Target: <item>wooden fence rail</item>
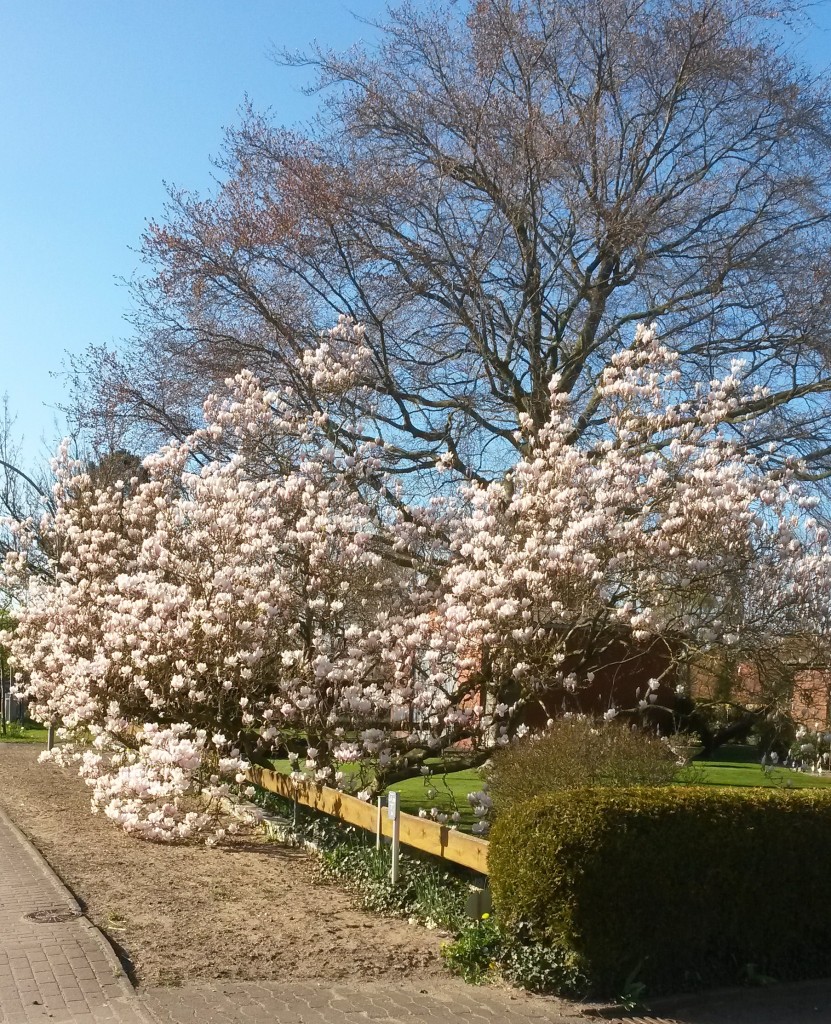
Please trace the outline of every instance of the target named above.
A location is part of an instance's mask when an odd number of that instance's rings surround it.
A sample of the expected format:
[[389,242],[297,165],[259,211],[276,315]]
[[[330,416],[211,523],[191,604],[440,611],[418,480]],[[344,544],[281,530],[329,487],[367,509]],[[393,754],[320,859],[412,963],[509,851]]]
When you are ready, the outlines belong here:
[[[295,783],[288,775],[252,766],[247,773],[253,783],[268,791],[302,804],[375,834],[377,825],[377,808],[371,804],[326,786],[318,786],[308,782]],[[488,842],[428,820],[406,813],[400,813],[400,842],[406,845],[453,863],[458,864],[484,875],[488,874]],[[381,816],[382,833],[386,836],[391,835],[392,823],[384,812]]]

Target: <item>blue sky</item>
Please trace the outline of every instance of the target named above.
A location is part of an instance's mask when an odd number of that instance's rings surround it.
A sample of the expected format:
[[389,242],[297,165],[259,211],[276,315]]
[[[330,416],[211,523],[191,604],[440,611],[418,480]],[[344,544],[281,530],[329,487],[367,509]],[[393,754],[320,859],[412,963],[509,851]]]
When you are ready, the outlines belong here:
[[[80,352],[89,342],[109,342],[124,335],[129,296],[116,280],[130,276],[139,264],[136,249],[145,221],[161,213],[165,181],[196,190],[210,185],[210,156],[220,149],[223,126],[233,124],[246,93],[259,108],[269,107],[286,124],[309,118],[315,103],[300,92],[308,73],[276,66],[267,55],[273,46],[304,48],[312,39],[343,48],[373,32],[354,17],[375,18],[385,9],[381,0],[0,0],[0,394],[7,392],[32,462],[61,432],[53,407],[61,400],[62,382],[52,374],[61,367],[64,351]],[[822,0],[813,8],[814,27],[793,45],[816,68],[831,66],[831,0]]]
[[88,342],[110,341],[124,335],[129,296],[116,280],[131,275],[138,263],[136,250],[145,221],[160,214],[165,196],[164,181],[196,189],[210,185],[210,156],[220,149],[223,126],[233,124],[246,94],[260,107],[271,106],[280,119],[290,123],[309,117],[316,103],[301,93],[309,72],[277,67],[267,56],[272,46],[304,47],[313,39],[344,47],[373,33],[353,16],[374,17],[384,10],[383,0],[57,0],[0,0],[0,395],[7,392],[30,459],[39,456],[42,435],[50,442],[61,432],[52,407],[61,400],[62,382],[51,374],[61,366],[64,351],[82,351]]

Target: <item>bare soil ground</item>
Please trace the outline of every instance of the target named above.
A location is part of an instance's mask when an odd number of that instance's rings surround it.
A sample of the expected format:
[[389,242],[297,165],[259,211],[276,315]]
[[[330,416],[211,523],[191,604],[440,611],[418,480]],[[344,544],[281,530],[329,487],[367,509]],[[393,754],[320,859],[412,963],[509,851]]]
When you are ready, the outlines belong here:
[[0,805],[32,841],[85,908],[87,915],[127,959],[134,980],[144,986],[213,979],[300,981],[310,979],[373,979],[389,973],[424,979],[444,973],[438,955],[439,935],[401,921],[370,915],[357,908],[349,895],[320,881],[313,861],[307,854],[250,836],[210,850],[203,845],[164,845],[133,839],[104,817],[90,814],[88,789],[71,771],[36,762],[40,745],[0,744]]

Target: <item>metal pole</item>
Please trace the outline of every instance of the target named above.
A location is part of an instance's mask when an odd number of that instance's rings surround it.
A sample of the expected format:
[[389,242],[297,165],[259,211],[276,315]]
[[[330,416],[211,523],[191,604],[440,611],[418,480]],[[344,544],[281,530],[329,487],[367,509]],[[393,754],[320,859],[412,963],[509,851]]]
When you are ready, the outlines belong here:
[[391,869],[390,877],[393,885],[397,884],[399,879],[399,845],[400,823],[400,811],[399,794],[393,791],[389,793],[387,806],[388,816],[392,822],[392,846]]
[[400,818],[397,813],[393,821],[392,832],[392,849],[391,872],[391,881],[393,885],[397,884],[399,879],[399,842]]

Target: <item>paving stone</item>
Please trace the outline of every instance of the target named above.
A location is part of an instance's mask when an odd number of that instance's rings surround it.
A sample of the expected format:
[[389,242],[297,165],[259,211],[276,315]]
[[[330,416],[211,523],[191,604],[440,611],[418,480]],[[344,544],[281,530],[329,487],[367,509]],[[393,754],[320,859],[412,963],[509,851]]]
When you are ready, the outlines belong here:
[[[558,1001],[533,999],[496,989],[477,989],[474,996],[459,981],[430,982],[430,990],[406,980],[391,979],[389,983],[330,984],[313,982],[297,983],[263,982],[232,986],[215,983],[193,983],[174,989],[153,989],[142,993],[145,1004],[162,1024],[191,1024],[195,1019],[201,1024],[241,1024],[266,1019],[276,1024],[358,1024],[362,1021],[376,1021],[380,1024],[452,1024],[457,1021],[485,1024],[505,1021],[520,1024],[543,1020],[556,1024],[587,1024],[586,1019]],[[258,1003],[257,1013],[251,1005],[252,997]],[[194,1016],[194,1006],[200,1007]]]
[[[116,956],[104,938],[81,913],[79,905],[27,839],[14,826],[0,810],[0,1024],[108,1024],[152,1024],[152,1019],[139,1001]],[[76,916],[67,921],[40,923],[27,917],[38,910],[68,911]]]

